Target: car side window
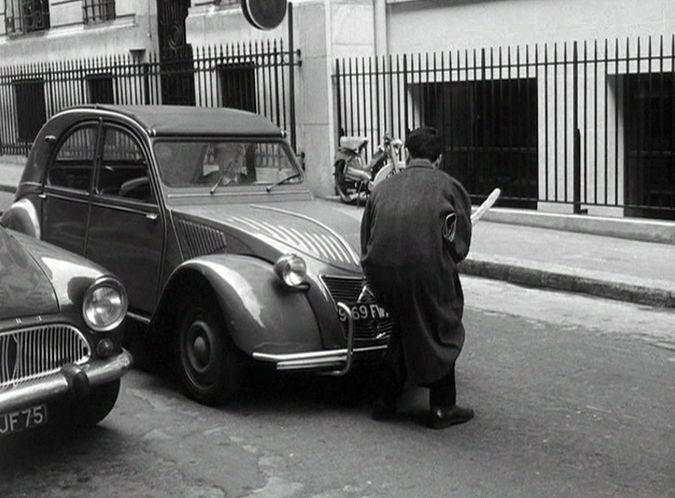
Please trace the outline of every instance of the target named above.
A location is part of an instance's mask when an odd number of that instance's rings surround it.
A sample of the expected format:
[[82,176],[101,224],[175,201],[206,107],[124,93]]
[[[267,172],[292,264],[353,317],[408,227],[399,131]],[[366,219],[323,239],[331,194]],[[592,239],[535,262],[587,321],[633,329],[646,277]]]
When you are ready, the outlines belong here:
[[62,143],[48,172],[47,179],[48,185],[89,192],[94,168],[94,160],[96,147],[97,129],[97,123],[80,127],[73,131]]
[[137,140],[126,131],[115,127],[107,127],[105,130],[102,155],[96,188],[96,192],[101,195],[114,197],[154,204],[155,200],[152,190],[146,158]]

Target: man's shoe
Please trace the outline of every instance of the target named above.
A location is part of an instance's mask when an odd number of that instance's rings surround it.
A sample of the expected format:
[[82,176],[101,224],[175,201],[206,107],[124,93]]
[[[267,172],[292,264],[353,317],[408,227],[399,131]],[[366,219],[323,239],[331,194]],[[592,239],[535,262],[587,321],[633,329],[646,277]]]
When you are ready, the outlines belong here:
[[396,416],[396,401],[387,401],[382,398],[378,398],[373,402],[371,416],[373,420],[380,421],[393,420]]
[[474,415],[474,411],[470,408],[466,408],[455,405],[448,407],[432,407],[429,414],[428,425],[430,428],[437,429],[442,429],[450,426],[464,423],[472,419]]

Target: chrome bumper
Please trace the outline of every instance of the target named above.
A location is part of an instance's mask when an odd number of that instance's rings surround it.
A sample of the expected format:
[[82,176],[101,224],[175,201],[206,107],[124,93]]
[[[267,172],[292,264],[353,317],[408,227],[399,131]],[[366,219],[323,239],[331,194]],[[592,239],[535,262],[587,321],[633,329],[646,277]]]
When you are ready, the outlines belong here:
[[70,393],[80,397],[86,395],[90,388],[98,386],[119,379],[132,367],[132,356],[125,349],[119,355],[105,359],[93,361],[80,366],[71,364],[63,366],[58,373],[39,379],[10,387],[5,391],[0,391],[0,412],[16,411],[22,408],[44,402],[59,396]]
[[275,363],[277,370],[320,370],[322,374],[339,376],[344,375],[350,370],[354,354],[378,351],[384,351],[388,345],[381,345],[357,348],[353,347],[354,326],[350,308],[341,302],[337,302],[337,306],[342,308],[348,317],[347,348],[330,350],[283,354],[253,353],[252,357],[257,360]]

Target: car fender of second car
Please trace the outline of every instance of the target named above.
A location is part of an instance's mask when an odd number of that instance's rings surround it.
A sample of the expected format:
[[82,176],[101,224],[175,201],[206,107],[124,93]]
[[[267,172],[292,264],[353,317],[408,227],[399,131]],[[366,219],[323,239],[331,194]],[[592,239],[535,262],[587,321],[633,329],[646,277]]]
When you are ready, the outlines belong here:
[[[240,350],[249,355],[255,352],[275,353],[282,352],[286,353],[322,349],[319,327],[313,310],[303,290],[290,290],[279,280],[269,262],[255,257],[238,254],[219,253],[192,258],[175,269],[168,281],[155,315],[157,321],[178,309],[170,309],[185,296],[178,296],[184,288],[180,283],[188,281],[194,282],[197,274],[207,282],[221,309],[227,332]],[[153,322],[157,329],[163,328],[159,322]]]
[[0,279],[2,283],[0,290],[0,321],[10,318],[19,318],[31,315],[53,314],[59,312],[59,301],[52,283],[43,266],[34,258],[29,249],[16,238],[20,235],[0,229]]
[[[22,233],[7,230],[3,232],[20,244],[32,260],[39,266],[41,271],[47,278],[53,291],[56,302],[56,308],[48,311],[52,314],[58,313],[60,317],[69,316],[73,324],[80,328],[85,327],[81,314],[81,304],[85,293],[90,286],[100,278],[114,278],[102,267],[80,256]],[[116,345],[120,346],[125,326],[120,326],[108,334],[113,340]],[[28,315],[47,314],[46,310],[40,313],[34,302]],[[31,304],[30,299],[27,304]]]

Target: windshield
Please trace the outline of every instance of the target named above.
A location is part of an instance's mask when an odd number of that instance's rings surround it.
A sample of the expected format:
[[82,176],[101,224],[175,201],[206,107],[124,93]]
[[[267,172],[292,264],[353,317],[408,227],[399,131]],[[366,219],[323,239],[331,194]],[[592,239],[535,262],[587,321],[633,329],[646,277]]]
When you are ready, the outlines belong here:
[[169,187],[176,188],[202,187],[206,189],[223,188],[246,185],[272,185],[294,175],[297,176],[283,183],[296,184],[303,181],[296,163],[292,160],[288,146],[283,141],[271,141],[267,142],[239,140],[215,140],[205,141],[158,141],[153,145],[163,183]]

